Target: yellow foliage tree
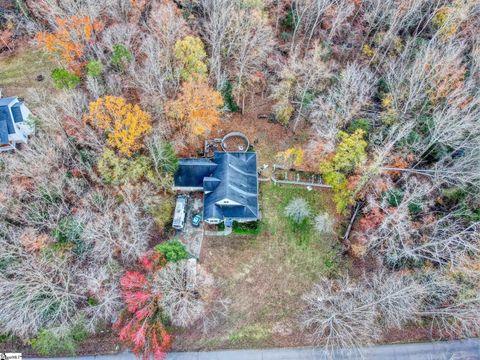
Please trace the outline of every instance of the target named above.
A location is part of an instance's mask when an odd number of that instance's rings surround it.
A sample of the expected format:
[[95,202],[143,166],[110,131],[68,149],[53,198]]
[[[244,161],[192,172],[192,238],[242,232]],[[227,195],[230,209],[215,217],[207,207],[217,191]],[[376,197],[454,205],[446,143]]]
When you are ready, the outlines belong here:
[[187,36],[185,38],[176,42],[175,47],[175,56],[177,60],[181,65],[181,73],[180,73],[182,80],[189,80],[193,77],[204,77],[207,73],[207,66],[205,62],[207,55],[205,51],[203,42],[199,37]]
[[93,41],[93,37],[95,32],[99,31],[103,28],[103,24],[97,20],[92,21],[89,17],[72,16],[64,19],[58,17],[56,20],[57,29],[52,33],[46,32],[41,32],[37,33],[36,38],[39,43],[44,44],[45,48],[49,53],[57,56],[72,70],[79,72],[80,65],[80,61],[84,53],[86,45]]
[[110,146],[116,149],[123,155],[130,156],[136,151],[142,149],[144,145],[142,141],[143,137],[152,130],[150,114],[144,111],[137,105],[133,105],[126,102],[124,98],[112,96],[105,96],[95,101],[90,103],[89,112],[85,119],[89,123],[95,128],[105,131],[107,135],[107,141]]
[[449,39],[453,37],[456,33],[458,29],[458,24],[454,19],[455,11],[454,7],[448,6],[441,6],[436,12],[432,19],[432,23],[435,28],[440,30],[440,33],[444,38]]
[[195,79],[183,83],[180,95],[178,99],[167,104],[167,113],[170,118],[178,122],[183,126],[187,125],[194,135],[201,135],[206,133],[212,129],[218,122],[220,118],[220,113],[219,108],[223,107],[223,100],[221,94],[217,91],[213,89],[203,79]]
[[331,158],[321,163],[320,168],[325,183],[331,186],[334,194],[334,199],[338,213],[344,213],[349,205],[353,205],[354,201],[355,191],[352,190],[352,184],[348,182],[355,179],[352,175],[366,162],[366,148],[368,144],[364,139],[365,133],[364,129],[357,129],[352,135],[341,131],[337,134],[340,140],[335,153]]
[[284,166],[289,167],[296,166],[294,167],[299,167],[303,164],[304,158],[304,151],[302,148],[294,147],[295,148],[290,148],[284,151],[277,153],[276,157],[279,162]]

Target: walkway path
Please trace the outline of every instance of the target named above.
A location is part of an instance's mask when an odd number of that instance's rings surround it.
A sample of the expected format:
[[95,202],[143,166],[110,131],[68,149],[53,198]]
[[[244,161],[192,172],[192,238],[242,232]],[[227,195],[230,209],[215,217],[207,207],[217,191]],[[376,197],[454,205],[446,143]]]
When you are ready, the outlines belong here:
[[[462,341],[453,341],[422,343],[403,344],[381,345],[368,348],[364,348],[364,360],[480,360],[480,339],[469,339]],[[322,359],[321,350],[310,348],[286,348],[282,349],[244,350],[231,350],[207,352],[198,352],[172,353],[167,356],[167,360],[318,360]],[[128,352],[124,352],[119,354],[96,356],[78,357],[77,360],[135,360],[135,356]],[[338,356],[334,359],[343,360],[358,360],[359,356]],[[67,360],[72,358],[55,358],[54,360]]]

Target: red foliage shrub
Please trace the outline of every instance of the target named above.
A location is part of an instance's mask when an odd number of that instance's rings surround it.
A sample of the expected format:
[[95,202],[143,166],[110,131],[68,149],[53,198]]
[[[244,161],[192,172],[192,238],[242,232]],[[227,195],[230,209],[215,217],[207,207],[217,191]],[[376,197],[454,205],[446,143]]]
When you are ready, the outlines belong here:
[[156,251],[150,251],[140,258],[140,262],[143,268],[150,271],[156,271],[160,269],[164,266],[166,265],[166,259],[164,255]]
[[143,256],[140,260],[140,263],[145,272],[133,271],[126,272],[120,281],[123,297],[127,307],[113,327],[118,332],[120,340],[129,346],[134,354],[145,359],[152,357],[156,360],[163,360],[171,347],[171,338],[162,322],[162,313],[159,305],[159,301],[161,297],[160,293],[153,291],[150,281],[155,272],[162,268],[165,264],[165,258],[157,252],[151,251]]

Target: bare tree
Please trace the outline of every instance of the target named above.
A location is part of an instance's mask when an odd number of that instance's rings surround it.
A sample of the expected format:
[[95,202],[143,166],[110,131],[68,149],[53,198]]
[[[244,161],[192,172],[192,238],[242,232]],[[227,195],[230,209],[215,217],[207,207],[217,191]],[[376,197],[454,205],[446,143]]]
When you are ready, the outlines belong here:
[[302,198],[295,198],[290,201],[285,208],[285,215],[296,223],[300,224],[311,216],[311,211],[310,207],[306,201]]
[[378,46],[383,50],[376,55],[380,57],[380,61],[384,60],[386,54],[394,42],[394,38],[402,31],[407,31],[407,28],[415,37],[426,31],[426,24],[428,24],[434,15],[437,9],[441,6],[442,2],[438,0],[429,1],[427,0],[412,0],[400,3],[394,0],[388,0],[384,1],[378,0],[369,0],[362,2],[362,7],[363,17],[367,25],[366,37],[368,40],[374,38],[376,34],[381,34],[381,40]]
[[359,115],[364,108],[369,102],[374,91],[374,87],[376,80],[372,72],[366,68],[363,68],[359,65],[354,63],[348,65],[340,74],[336,83],[325,93],[316,98],[313,104],[313,109],[310,115],[310,119],[318,136],[332,145],[339,129],[348,124],[354,117]]
[[115,19],[122,19],[126,20],[128,12],[130,11],[132,6],[130,0],[107,0],[100,2],[93,0],[85,0],[80,2],[75,0],[64,0],[60,1],[56,0],[27,0],[26,3],[31,11],[39,21],[46,22],[52,27],[56,26],[54,21],[58,18],[63,18],[75,15],[78,16],[87,16],[93,19],[97,18],[100,15],[105,15],[110,16]]
[[202,330],[205,335],[223,324],[227,321],[230,314],[231,303],[231,299],[215,298],[213,302],[214,303],[210,303],[205,314],[203,318],[202,325]]
[[325,212],[320,214],[316,216],[314,220],[314,224],[315,228],[319,233],[324,234],[332,233],[333,231],[334,222],[330,215],[329,214]]
[[177,6],[170,2],[153,2],[149,17],[147,21],[147,26],[148,32],[140,36],[140,44],[135,57],[144,59],[142,61],[138,60],[135,66],[130,69],[130,76],[133,80],[135,85],[141,88],[147,97],[156,94],[164,101],[171,90],[175,90],[179,84],[180,76],[175,56],[175,43],[188,34],[187,26],[183,17],[179,15]]
[[476,269],[464,261],[458,268],[452,271],[462,274],[464,281],[460,281],[450,275],[443,272],[439,272],[427,274],[424,283],[428,290],[429,296],[428,300],[419,315],[425,317],[432,319],[432,326],[445,334],[456,336],[465,336],[467,337],[476,336],[480,330],[480,315],[478,311],[480,304],[479,288],[480,284],[480,274]]
[[[215,80],[218,87],[222,85],[226,79],[226,72],[224,62],[224,49],[228,49],[229,37],[231,18],[233,18],[236,10],[234,1],[228,0],[203,0],[201,3],[204,19],[202,25],[204,37],[210,48],[210,70],[211,74]],[[233,32],[238,31],[238,29],[233,29]]]
[[412,211],[412,205],[428,210],[433,188],[430,183],[420,181],[410,176],[405,181],[401,194],[391,194],[398,202],[394,208],[390,202],[387,195],[379,206],[383,209],[384,217],[381,223],[368,236],[370,249],[375,249],[386,255],[389,261],[396,262],[409,259],[418,260],[428,260],[439,264],[456,263],[468,254],[478,254],[480,250],[479,243],[479,223],[469,223],[453,212],[443,215],[433,216],[426,214],[420,223],[413,218]]
[[100,40],[93,44],[90,48],[93,56],[105,64],[109,64],[111,54],[113,50],[113,46],[119,44],[123,45],[132,52],[138,45],[140,32],[137,27],[131,25],[120,23],[112,25],[103,30],[102,35]]
[[79,269],[68,256],[52,258],[40,256],[24,251],[22,247],[15,244],[18,240],[14,238],[13,243],[5,239],[0,239],[2,250],[0,254],[0,259],[8,266],[0,273],[0,290],[3,294],[0,300],[1,311],[0,316],[3,331],[10,332],[23,338],[27,338],[34,335],[42,328],[68,328],[77,315],[77,305],[86,299],[81,281],[78,277]]
[[[292,12],[295,23],[291,45],[291,51],[298,47],[299,43],[303,43],[306,49],[308,49],[313,39],[322,35],[330,43],[340,29],[350,26],[346,20],[354,14],[355,6],[351,1],[341,0],[301,0],[293,3],[292,8]],[[323,26],[323,31],[321,26],[328,22],[328,26]]]
[[304,326],[311,330],[316,343],[324,346],[327,357],[337,352],[360,353],[359,348],[380,339],[382,335],[382,328],[399,327],[410,321],[415,319],[423,304],[426,292],[424,286],[409,276],[382,272],[368,279],[356,283],[347,277],[336,280],[329,280],[325,279],[316,285],[312,292],[303,297],[307,307],[303,319]]
[[191,325],[205,314],[205,301],[203,297],[208,288],[212,286],[212,279],[201,270],[194,259],[172,262],[168,263],[166,267],[160,270],[153,286],[156,287],[158,292],[162,294],[160,302],[163,308],[169,316],[174,325],[185,327]]
[[366,345],[379,338],[380,330],[376,323],[377,313],[376,309],[373,305],[375,301],[372,291],[365,291],[364,287],[354,283],[348,278],[338,280],[329,280],[325,279],[319,282],[309,294],[305,295],[303,299],[306,305],[306,309],[303,319],[303,325],[312,332],[312,336],[317,344],[322,344],[327,355],[335,350],[356,351],[361,345]]
[[80,275],[88,293],[90,298],[95,301],[91,304],[81,310],[87,330],[93,333],[100,322],[111,322],[117,315],[123,306],[122,295],[119,286],[121,270],[120,264],[113,261],[109,261],[105,263],[90,263],[90,267],[87,267]]
[[385,272],[381,273],[372,277],[369,281],[368,285],[374,293],[375,300],[379,318],[377,319],[385,328],[400,328],[409,322],[416,320],[418,314],[421,310],[424,303],[424,300],[427,295],[427,290],[424,285],[417,281],[412,274],[403,274],[399,273],[389,274]]
[[237,85],[243,85],[244,79],[253,75],[255,71],[260,71],[273,47],[273,33],[266,19],[256,9],[243,8],[240,3],[232,0],[201,0],[200,5],[203,16],[202,29],[206,41],[210,48],[210,65],[211,73],[216,82],[217,87],[221,87],[227,78],[236,78]]
[[100,205],[101,212],[92,214],[87,209],[84,216],[86,224],[83,236],[84,241],[92,246],[94,251],[98,257],[105,260],[112,260],[116,255],[120,255],[124,262],[131,263],[146,251],[149,242],[153,221],[150,217],[145,214],[141,204],[145,200],[144,193],[142,195],[142,190],[126,187],[122,194],[124,202],[118,205],[112,197],[106,196]]
[[167,56],[169,51],[172,51],[167,48],[163,47],[161,43],[156,38],[149,35],[143,35],[142,44],[139,51],[145,55],[145,59],[140,63],[130,69],[130,76],[133,82],[137,86],[141,86],[142,90],[147,94],[157,94],[163,101],[167,99],[168,92],[178,86],[179,78],[179,72],[175,69]]
[[294,130],[302,118],[308,116],[311,106],[309,97],[314,94],[325,90],[333,77],[331,69],[334,65],[332,61],[325,61],[326,49],[319,45],[315,45],[313,49],[309,50],[302,55],[298,50],[289,56],[288,61],[285,65],[281,66],[280,75],[280,83],[272,88],[272,97],[280,104],[294,104],[297,110],[293,125]]

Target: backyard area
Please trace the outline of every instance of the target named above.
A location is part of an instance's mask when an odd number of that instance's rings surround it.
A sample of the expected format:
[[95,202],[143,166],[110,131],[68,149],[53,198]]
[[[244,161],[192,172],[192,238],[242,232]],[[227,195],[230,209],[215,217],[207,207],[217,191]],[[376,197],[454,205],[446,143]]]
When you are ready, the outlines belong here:
[[[266,183],[260,185],[260,205],[262,216],[256,227],[248,226],[234,226],[234,232],[228,236],[205,237],[202,249],[201,263],[214,277],[219,286],[220,298],[225,301],[214,322],[215,326],[205,329],[192,329],[177,335],[174,346],[176,350],[294,346],[309,344],[309,340],[300,328],[298,319],[302,310],[299,304],[306,288],[310,288],[319,278],[329,276],[348,269],[348,264],[340,257],[338,243],[335,234],[319,234],[313,225],[314,214],[301,226],[292,223],[284,214],[285,207],[292,199],[303,198],[317,212],[325,212],[334,215],[334,206],[328,190],[308,190],[304,187]],[[339,228],[339,219],[335,219],[335,228]]]
[[36,89],[42,89],[46,91],[55,91],[53,87],[53,83],[49,75],[54,66],[46,54],[42,51],[26,49],[20,49],[14,54],[3,54],[0,58],[0,83],[3,96],[13,96],[26,97],[31,90]]

